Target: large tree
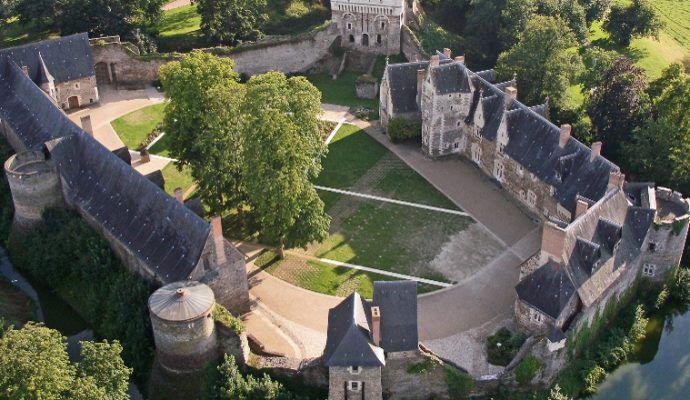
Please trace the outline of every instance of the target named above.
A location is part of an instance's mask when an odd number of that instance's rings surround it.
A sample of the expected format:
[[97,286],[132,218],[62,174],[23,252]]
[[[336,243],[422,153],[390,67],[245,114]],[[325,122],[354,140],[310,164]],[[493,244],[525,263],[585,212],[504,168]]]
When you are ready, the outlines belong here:
[[579,41],[584,41],[588,33],[587,23],[585,16],[585,10],[578,0],[561,0],[559,7],[559,13],[562,19],[564,19]]
[[587,101],[587,111],[592,123],[592,133],[595,140],[603,141],[604,151],[611,160],[623,164],[625,160],[620,157],[621,144],[628,141],[633,130],[641,125],[650,115],[651,105],[646,91],[647,87],[646,74],[629,59],[623,57],[614,61],[612,65],[602,74],[598,83]]
[[585,15],[587,23],[590,24],[595,21],[602,19],[608,10],[611,4],[611,0],[580,0],[582,5],[585,10]]
[[164,127],[166,134],[171,136],[171,155],[179,160],[178,167],[190,166],[192,175],[199,186],[201,197],[213,214],[220,214],[229,209],[241,205],[244,195],[241,170],[242,160],[241,146],[243,129],[240,108],[244,95],[244,86],[238,83],[238,76],[232,69],[234,64],[231,59],[219,57],[199,51],[194,51],[179,61],[170,63],[160,69],[160,78],[166,94],[170,101],[165,110]]
[[663,25],[661,21],[656,14],[655,10],[647,0],[633,0],[630,4],[626,5],[622,4],[614,4],[611,8],[608,18],[604,24],[604,29],[609,32],[612,40],[618,44],[624,46],[628,46],[633,37],[652,36],[656,36]]
[[519,96],[526,104],[540,104],[549,96],[552,105],[556,107],[564,107],[567,103],[567,93],[570,82],[581,69],[582,62],[580,56],[573,50],[577,45],[574,35],[568,28],[564,21],[558,18],[537,16],[527,22],[526,28],[520,36],[520,41],[510,49],[500,55],[496,68],[501,79],[510,79],[513,73],[517,73]]
[[109,35],[121,35],[131,39],[133,30],[137,27],[146,29],[153,27],[158,23],[162,14],[161,7],[165,0],[56,0],[56,19],[62,34],[67,34],[81,32],[88,32],[94,36]]
[[198,0],[198,11],[201,16],[201,32],[210,40],[216,42],[233,46],[246,41],[261,39],[262,35],[261,26],[267,20],[264,11],[266,4],[266,0]]
[[502,45],[502,49],[508,49],[518,42],[520,33],[524,31],[528,21],[536,14],[537,9],[536,0],[506,0],[503,8],[501,11],[501,25],[498,32],[498,35]]
[[56,0],[19,0],[16,6],[16,11],[19,16],[21,22],[25,25],[32,23],[36,23],[38,28],[41,29],[47,26],[52,22],[55,15]]
[[688,111],[690,107],[690,75],[683,72],[679,73],[678,68],[672,68],[664,75],[668,78],[662,81],[665,85],[654,104],[656,115],[646,121],[644,125],[635,129],[630,142],[624,145],[624,155],[629,162],[631,171],[641,180],[652,180],[659,184],[673,187],[686,193],[690,193],[690,115]]
[[327,234],[330,218],[324,211],[324,204],[319,198],[311,181],[321,172],[321,160],[327,151],[320,134],[317,118],[321,111],[319,91],[303,77],[286,78],[282,73],[271,72],[251,78],[248,83],[243,110],[245,121],[245,138],[243,147],[244,175],[249,203],[265,239],[277,244],[281,258],[285,247],[305,246],[310,242],[324,240]]
[[19,330],[13,329],[4,332],[0,340],[0,397],[14,399],[108,399],[113,400],[128,399],[127,390],[129,377],[132,371],[126,367],[120,356],[122,348],[117,342],[110,343],[106,341],[99,343],[80,342],[82,361],[76,364],[70,363],[66,349],[66,340],[59,332],[40,325],[29,323]]

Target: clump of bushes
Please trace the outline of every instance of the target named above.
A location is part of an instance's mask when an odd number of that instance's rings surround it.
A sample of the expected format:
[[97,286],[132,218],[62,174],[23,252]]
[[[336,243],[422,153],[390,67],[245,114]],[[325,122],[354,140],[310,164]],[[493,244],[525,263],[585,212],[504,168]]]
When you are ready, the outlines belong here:
[[294,400],[307,399],[304,397],[296,395],[289,391],[279,382],[272,380],[266,373],[258,379],[251,375],[244,376],[240,371],[233,356],[225,354],[223,362],[218,367],[219,377],[215,392],[217,400],[226,400],[245,399],[250,400],[254,399],[275,400]]
[[388,128],[388,133],[392,142],[399,142],[407,140],[414,139],[421,137],[421,122],[414,121],[401,117],[394,117],[389,121]]
[[525,335],[518,333],[514,334],[509,330],[504,327],[500,329],[493,335],[487,338],[486,346],[487,358],[489,362],[494,365],[507,366],[513,359],[526,339]]
[[50,288],[68,301],[89,323],[100,337],[110,340],[119,340],[123,347],[123,358],[127,365],[134,368],[134,376],[141,381],[146,377],[152,363],[153,343],[147,305],[148,298],[153,289],[140,278],[131,273],[115,256],[105,240],[75,213],[62,209],[49,209],[44,212],[42,222],[24,237],[12,237],[10,245],[10,253],[13,263],[40,284]]
[[243,322],[238,318],[233,316],[226,308],[219,304],[216,304],[213,313],[214,321],[221,324],[226,327],[231,329],[238,335],[245,331],[245,326]]
[[136,151],[142,151],[160,135],[163,133],[163,124],[159,123],[144,139],[141,143],[137,146]]
[[447,386],[450,397],[450,399],[455,400],[465,399],[475,387],[475,384],[472,378],[467,374],[447,364],[444,367],[444,379]]
[[406,369],[407,373],[412,374],[425,374],[431,371],[436,367],[436,363],[430,358],[427,358],[421,362],[409,364]]
[[541,366],[540,362],[536,357],[532,355],[528,355],[519,363],[515,369],[515,376],[517,383],[524,386],[528,384],[533,380]]

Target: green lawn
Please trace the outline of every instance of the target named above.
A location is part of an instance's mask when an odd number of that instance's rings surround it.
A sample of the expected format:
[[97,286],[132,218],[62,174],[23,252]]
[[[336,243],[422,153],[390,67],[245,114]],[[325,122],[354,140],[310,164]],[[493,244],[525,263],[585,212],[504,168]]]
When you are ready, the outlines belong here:
[[322,102],[327,103],[352,107],[363,106],[373,110],[378,110],[379,104],[378,99],[360,99],[356,97],[355,88],[355,80],[363,73],[359,72],[343,72],[338,79],[334,81],[330,75],[326,74],[314,74],[306,76],[309,81],[321,91],[322,95]]
[[161,171],[165,180],[165,191],[169,194],[174,195],[175,188],[180,187],[185,192],[193,185],[194,181],[188,168],[184,168],[180,172],[174,164],[175,163],[170,163]]
[[137,149],[158,124],[162,123],[164,113],[165,103],[159,103],[132,112],[115,120],[111,124],[116,132],[125,145],[131,149]]
[[158,39],[159,52],[182,51],[189,51],[194,48],[207,47],[207,44],[201,34],[200,28],[201,18],[197,11],[197,4],[180,7],[172,10],[165,11],[161,22],[159,26],[160,35]]
[[36,41],[59,36],[59,35],[47,29],[41,30],[36,29],[34,26],[24,26],[20,24],[18,18],[14,17],[4,22],[0,21],[0,48],[15,46],[30,42]]
[[171,137],[167,135],[165,135],[159,140],[149,149],[150,153],[165,157],[169,157],[171,156],[169,148]]
[[325,21],[330,19],[331,13],[330,9],[322,4],[321,0],[268,0],[267,12],[269,19],[264,28],[265,35],[291,35],[313,30],[314,28],[322,26]]

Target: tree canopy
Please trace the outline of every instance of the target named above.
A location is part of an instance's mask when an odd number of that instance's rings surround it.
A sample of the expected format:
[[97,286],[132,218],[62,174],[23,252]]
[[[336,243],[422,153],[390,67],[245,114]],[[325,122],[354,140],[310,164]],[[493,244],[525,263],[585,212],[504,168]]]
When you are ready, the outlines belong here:
[[117,400],[129,398],[127,391],[129,377],[132,370],[125,365],[120,356],[122,348],[117,341],[110,343],[106,341],[98,343],[80,342],[82,360],[78,363],[70,363],[66,349],[66,340],[59,332],[34,323],[29,323],[22,328],[5,331],[0,339],[0,397],[23,399],[87,399],[91,400],[104,399]]
[[542,16],[536,16],[527,22],[525,30],[521,33],[519,41],[515,46],[500,55],[496,68],[500,79],[507,80],[516,72],[520,99],[527,104],[542,104],[547,96],[555,107],[564,107],[568,99],[567,92],[570,82],[581,70],[582,62],[580,57],[573,49],[577,45],[575,37],[562,20],[558,18]]
[[321,160],[327,150],[320,135],[317,118],[321,111],[320,102],[320,92],[303,77],[286,78],[282,73],[270,72],[248,80],[243,112],[245,121],[245,138],[243,148],[243,170],[249,203],[261,228],[264,239],[278,244],[281,255],[283,246],[292,247],[305,246],[311,242],[325,239],[331,218],[324,212],[324,206],[311,181],[321,172]]
[[647,0],[633,0],[630,4],[626,5],[622,4],[614,4],[604,25],[604,29],[609,32],[613,41],[620,45],[625,46],[629,45],[633,37],[652,36],[656,36],[663,25],[661,21],[656,14],[655,10]]
[[244,41],[260,39],[263,35],[261,27],[267,18],[263,11],[266,6],[266,0],[198,0],[198,12],[201,16],[201,31],[210,41],[234,46]]

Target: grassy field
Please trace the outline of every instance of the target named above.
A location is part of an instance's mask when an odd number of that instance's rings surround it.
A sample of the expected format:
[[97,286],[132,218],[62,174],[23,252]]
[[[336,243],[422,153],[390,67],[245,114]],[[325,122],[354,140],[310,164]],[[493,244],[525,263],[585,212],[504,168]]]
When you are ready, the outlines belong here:
[[197,4],[180,7],[172,10],[165,11],[161,22],[159,26],[160,35],[158,39],[159,52],[182,51],[189,51],[194,48],[207,47],[208,45],[202,36],[200,29],[201,18],[197,11]]
[[113,121],[112,125],[118,135],[125,145],[132,149],[136,149],[145,139],[154,128],[163,121],[165,103],[159,103],[129,113]]
[[355,83],[357,79],[363,73],[347,71],[342,73],[338,79],[334,81],[329,74],[315,74],[307,75],[306,78],[322,92],[322,102],[332,104],[345,106],[354,108],[362,106],[372,110],[368,119],[378,119],[378,113],[379,103],[378,99],[361,99],[357,98],[355,90]]
[[24,26],[20,24],[18,18],[14,17],[4,22],[0,21],[0,48],[15,46],[30,42],[36,41],[59,36],[59,34],[46,29],[40,30],[32,26]]
[[264,28],[264,33],[268,35],[291,35],[309,31],[322,25],[326,20],[330,19],[331,13],[329,8],[323,5],[321,0],[268,0],[267,12],[269,19]]
[[193,185],[194,181],[188,168],[184,168],[180,172],[174,164],[175,163],[170,163],[161,171],[165,180],[165,191],[173,196],[175,188],[180,187],[185,192]]

